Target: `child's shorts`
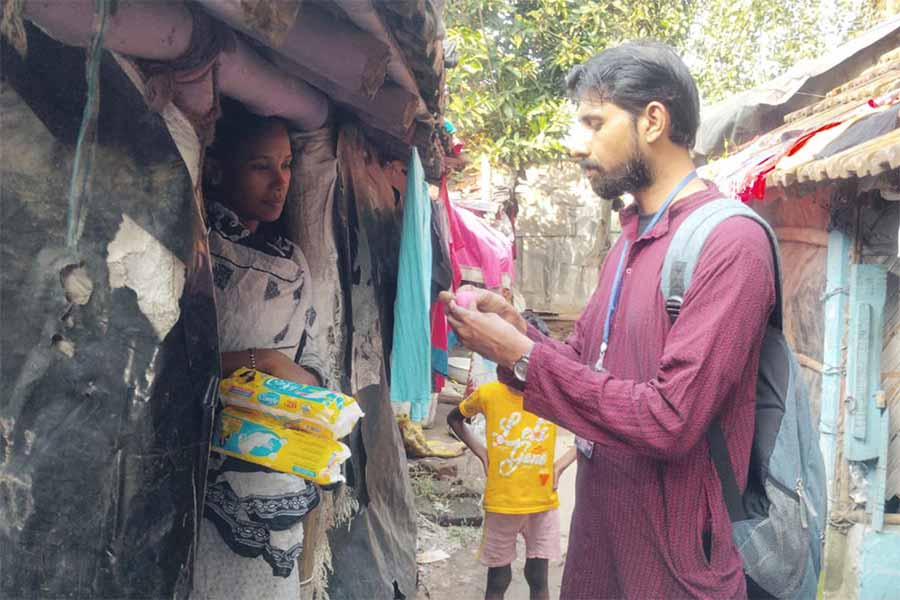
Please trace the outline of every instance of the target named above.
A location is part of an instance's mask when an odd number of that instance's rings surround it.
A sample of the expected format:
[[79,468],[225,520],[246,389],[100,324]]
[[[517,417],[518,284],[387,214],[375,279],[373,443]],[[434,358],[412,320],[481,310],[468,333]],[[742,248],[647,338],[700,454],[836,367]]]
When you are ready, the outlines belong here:
[[516,545],[518,534],[522,533],[526,543],[526,557],[560,560],[560,526],[558,508],[547,511],[528,514],[506,514],[486,512],[483,523],[482,542],[479,552],[479,557],[482,564],[490,568],[504,566],[512,563],[516,557]]

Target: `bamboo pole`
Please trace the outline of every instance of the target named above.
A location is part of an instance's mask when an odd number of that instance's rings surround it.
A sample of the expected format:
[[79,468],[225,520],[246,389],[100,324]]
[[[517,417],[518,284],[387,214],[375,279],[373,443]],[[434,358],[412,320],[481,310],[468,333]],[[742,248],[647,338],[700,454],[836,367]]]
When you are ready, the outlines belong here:
[[789,242],[802,243],[819,247],[828,247],[828,235],[827,231],[818,229],[798,227],[775,227],[774,230],[779,241],[784,242]]
[[[828,367],[821,362],[813,358],[798,352],[795,352],[798,362],[801,366],[817,372],[821,374],[825,372]],[[889,379],[900,379],[900,371],[882,371],[881,376],[882,380]]]
[[[845,410],[841,407],[838,418],[837,460],[835,478],[835,486],[836,490],[835,499],[838,507],[852,506],[852,502],[850,497],[849,466],[844,459],[843,444],[843,439],[845,432],[844,422]],[[859,263],[862,253],[861,224],[862,208],[858,202],[855,206],[856,210],[856,218],[853,230],[853,243],[850,260],[851,265]],[[844,329],[845,333],[844,350],[842,358],[842,364],[846,364],[847,358],[847,349],[846,337],[849,331],[849,321],[852,310],[846,310]],[[841,378],[841,398],[846,398],[846,377]]]
[[825,367],[823,363],[813,358],[803,354],[796,352],[795,354],[797,358],[800,365],[807,368],[817,372],[821,374],[825,371]]
[[303,522],[303,546],[301,554],[298,560],[298,565],[299,577],[302,584],[308,583],[314,576],[316,564],[317,545],[316,541],[321,537],[321,532],[324,527],[324,521],[322,518],[322,509],[321,504],[307,514]]
[[[861,524],[869,524],[870,518],[868,514],[863,510],[855,510],[850,512],[847,516],[850,521]],[[900,525],[900,514],[894,513],[886,513],[884,516],[884,523],[887,525]]]

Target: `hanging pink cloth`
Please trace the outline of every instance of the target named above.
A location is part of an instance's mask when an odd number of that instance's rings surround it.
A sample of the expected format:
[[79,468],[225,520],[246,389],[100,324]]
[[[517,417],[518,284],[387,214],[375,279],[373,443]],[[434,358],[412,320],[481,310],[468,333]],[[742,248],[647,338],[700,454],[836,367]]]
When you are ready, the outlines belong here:
[[440,392],[444,386],[444,377],[448,374],[449,350],[448,342],[449,328],[444,309],[444,304],[437,300],[431,307],[431,344],[432,360],[433,392]]
[[457,206],[456,211],[464,244],[456,253],[458,258],[463,279],[483,284],[486,288],[511,287],[514,279],[514,262],[512,254],[512,245],[507,237],[490,226],[473,213]]

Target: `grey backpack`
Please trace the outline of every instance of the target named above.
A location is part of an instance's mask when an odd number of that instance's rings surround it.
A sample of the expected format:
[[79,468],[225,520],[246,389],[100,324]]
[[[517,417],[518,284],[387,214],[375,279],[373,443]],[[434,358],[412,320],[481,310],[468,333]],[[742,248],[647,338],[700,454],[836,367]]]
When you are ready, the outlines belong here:
[[770,319],[762,346],[756,390],[756,421],[746,491],[740,495],[719,421],[714,421],[708,433],[710,453],[720,479],[733,530],[733,539],[742,556],[745,572],[761,589],[778,598],[815,598],[823,544],[827,501],[824,463],[818,441],[817,428],[812,421],[806,387],[801,379],[798,363],[782,332],[783,315],[781,269],[777,239],[773,230],[758,214],[738,201],[723,198],[709,202],[692,212],[676,231],[666,255],[661,276],[661,289],[669,316],[676,319],[695,266],[708,236],[718,224],[728,218],[743,217],[759,223],[768,235],[775,259],[776,306]]

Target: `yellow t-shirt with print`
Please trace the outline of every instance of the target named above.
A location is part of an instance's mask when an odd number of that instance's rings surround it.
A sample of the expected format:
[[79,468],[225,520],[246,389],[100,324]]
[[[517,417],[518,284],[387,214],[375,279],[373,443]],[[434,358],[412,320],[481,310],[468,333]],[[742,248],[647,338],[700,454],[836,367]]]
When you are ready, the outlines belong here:
[[559,506],[558,495],[553,489],[554,460],[557,426],[523,409],[523,396],[499,381],[481,386],[460,404],[459,410],[467,418],[480,413],[485,415],[488,459],[487,481],[484,497],[484,510],[491,512],[509,514],[526,514],[547,511]]

